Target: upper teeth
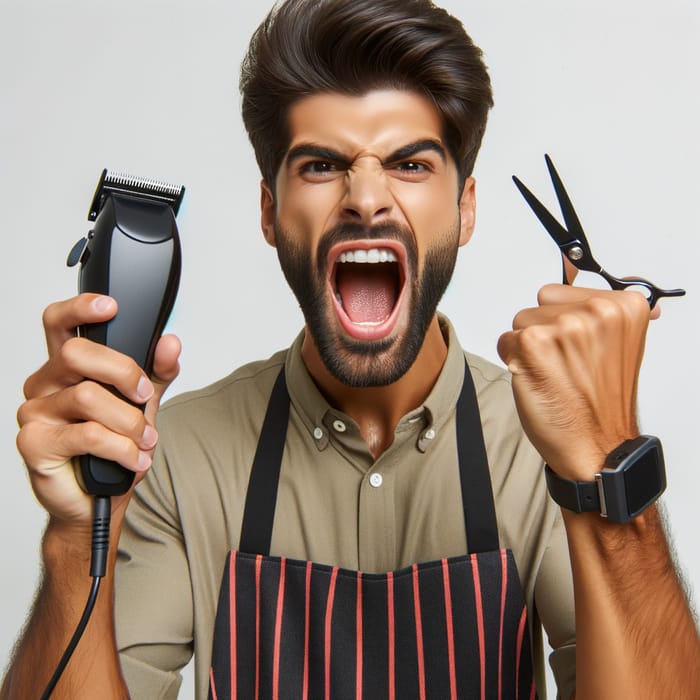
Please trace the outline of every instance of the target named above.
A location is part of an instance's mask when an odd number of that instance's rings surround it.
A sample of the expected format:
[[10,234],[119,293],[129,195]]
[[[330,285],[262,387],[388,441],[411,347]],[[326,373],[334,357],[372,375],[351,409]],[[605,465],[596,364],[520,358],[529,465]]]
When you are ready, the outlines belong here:
[[342,263],[374,263],[397,262],[397,256],[392,250],[384,248],[373,248],[368,250],[364,249],[348,250],[340,254],[338,261]]

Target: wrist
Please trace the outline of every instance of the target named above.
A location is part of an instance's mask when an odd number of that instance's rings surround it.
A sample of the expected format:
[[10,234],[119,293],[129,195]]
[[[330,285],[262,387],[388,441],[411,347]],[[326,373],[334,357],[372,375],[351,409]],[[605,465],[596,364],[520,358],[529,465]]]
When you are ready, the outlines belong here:
[[[93,543],[93,527],[92,522],[74,521],[60,519],[52,516],[48,522],[42,538],[42,557],[44,565],[47,571],[58,569],[64,577],[70,567],[81,570],[81,576],[85,573],[83,569],[88,568],[92,557]],[[113,513],[110,525],[108,562],[110,566],[115,561],[122,520],[122,514]]]
[[49,564],[55,560],[63,561],[68,558],[78,561],[89,560],[91,548],[91,528],[89,524],[79,523],[71,523],[50,517],[42,538],[42,552],[45,563]]
[[550,459],[544,459],[550,468],[561,478],[576,481],[593,481],[596,475],[604,469],[609,455],[616,449],[627,441],[636,439],[640,434],[638,429],[632,427],[628,430],[616,432],[607,436],[592,436],[587,440],[580,440],[580,444],[575,444],[579,441],[569,439],[566,450],[562,449],[560,454],[552,455]]

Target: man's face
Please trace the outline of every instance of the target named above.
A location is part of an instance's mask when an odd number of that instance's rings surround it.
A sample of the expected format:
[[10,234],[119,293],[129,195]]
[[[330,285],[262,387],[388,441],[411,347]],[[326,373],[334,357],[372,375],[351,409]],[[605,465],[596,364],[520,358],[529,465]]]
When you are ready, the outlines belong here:
[[442,139],[442,125],[438,114],[428,99],[406,91],[384,90],[353,97],[332,93],[315,95],[298,101],[289,112],[290,145],[276,178],[276,198],[263,182],[262,223],[266,239],[277,248],[282,269],[302,308],[311,339],[328,371],[348,386],[382,386],[398,380],[413,364],[453,270],[458,246],[464,244],[472,233],[474,218],[474,181],[469,178],[460,197],[456,167]]

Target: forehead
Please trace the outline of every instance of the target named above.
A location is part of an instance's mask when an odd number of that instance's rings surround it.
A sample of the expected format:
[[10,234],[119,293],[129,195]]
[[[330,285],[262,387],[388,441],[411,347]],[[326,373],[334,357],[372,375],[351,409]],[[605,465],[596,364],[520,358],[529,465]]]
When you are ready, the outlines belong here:
[[310,143],[334,148],[349,156],[356,156],[368,153],[383,156],[403,145],[425,139],[433,140],[445,146],[442,139],[442,123],[439,113],[428,99],[416,93],[400,90],[374,90],[360,96],[353,96],[336,93],[322,93],[303,98],[290,107],[288,122],[290,133],[289,150],[302,143]]

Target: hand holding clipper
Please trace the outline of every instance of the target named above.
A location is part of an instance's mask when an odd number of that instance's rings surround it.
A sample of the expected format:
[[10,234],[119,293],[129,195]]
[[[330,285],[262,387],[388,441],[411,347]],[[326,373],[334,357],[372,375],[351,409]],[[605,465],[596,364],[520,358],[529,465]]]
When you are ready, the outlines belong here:
[[[67,261],[69,266],[80,264],[78,291],[109,295],[118,303],[118,314],[109,322],[86,325],[78,330],[80,335],[132,357],[150,376],[152,372],[155,347],[173,307],[179,283],[181,264],[180,242],[175,218],[184,194],[184,187],[118,174],[104,169],[92,202],[88,219],[95,222],[94,228],[73,247]],[[133,483],[134,473],[112,461],[89,455],[81,455],[80,460],[80,475],[84,489],[92,495],[111,496],[125,493]]]

